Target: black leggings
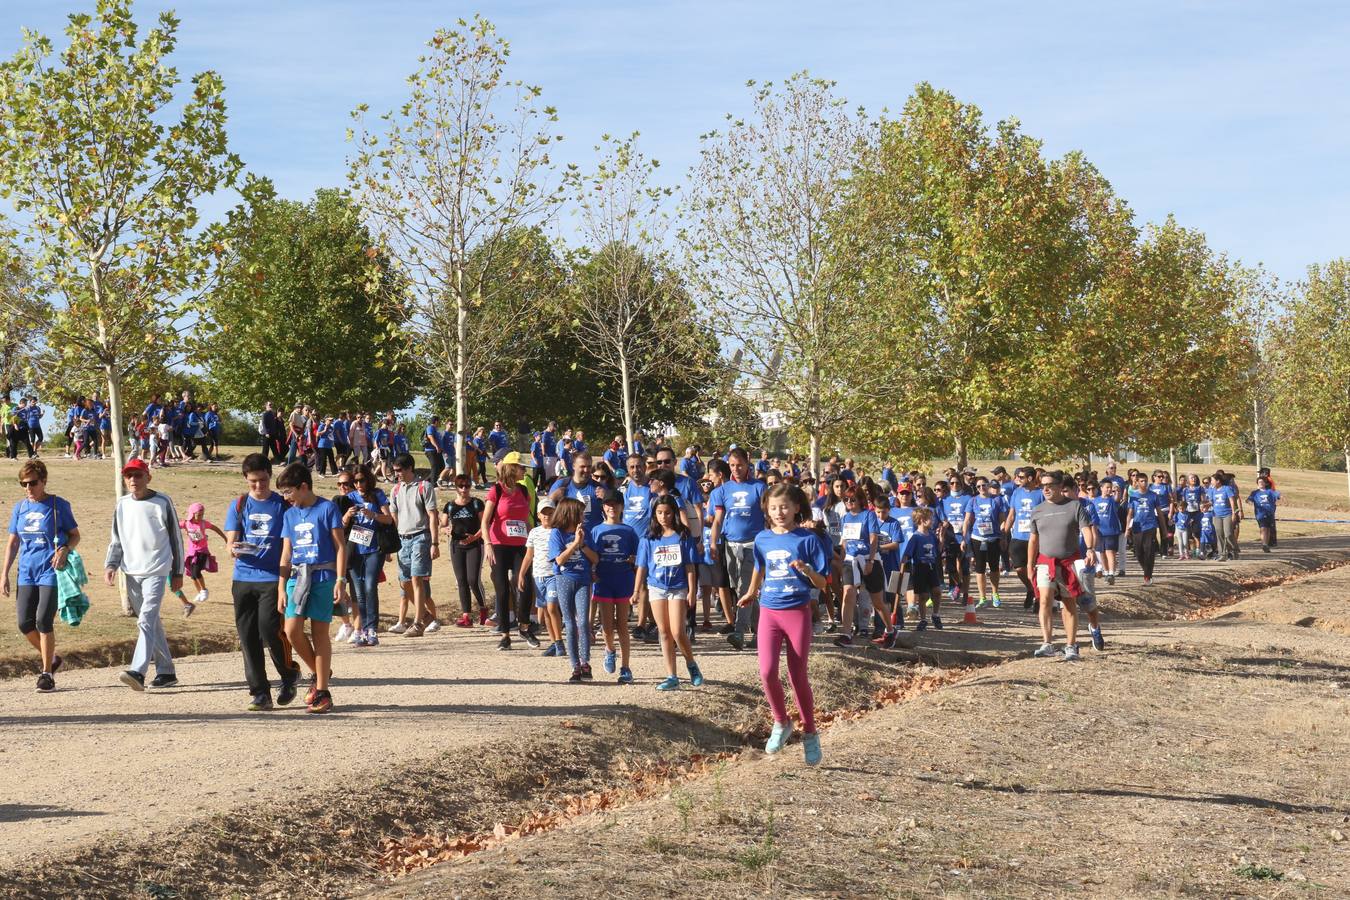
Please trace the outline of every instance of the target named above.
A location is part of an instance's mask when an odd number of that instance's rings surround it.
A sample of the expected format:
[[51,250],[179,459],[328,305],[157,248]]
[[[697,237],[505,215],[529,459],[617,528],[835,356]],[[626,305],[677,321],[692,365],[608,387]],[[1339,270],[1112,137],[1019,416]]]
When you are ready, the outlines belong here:
[[486,606],[481,584],[481,573],[484,543],[480,540],[471,545],[465,546],[452,538],[451,542],[453,570],[457,581],[460,602],[463,613],[467,615],[472,610],[470,593],[476,599],[478,608],[482,610]]
[[57,589],[55,585],[43,585],[21,584],[17,587],[16,606],[18,629],[20,633],[26,635],[35,631],[44,634],[51,634],[54,629],[54,622],[58,607]]
[[330,447],[321,447],[317,449],[318,458],[317,461],[317,470],[320,475],[326,474],[330,469],[337,474],[337,466],[334,455],[334,450]]
[[1145,578],[1152,579],[1156,549],[1156,529],[1149,529],[1142,531],[1135,531],[1132,536],[1135,555]]
[[525,546],[493,544],[494,556],[491,574],[496,596],[497,631],[509,635],[511,608],[515,607],[519,626],[523,632],[530,627],[529,593],[517,591],[517,585],[526,550]]

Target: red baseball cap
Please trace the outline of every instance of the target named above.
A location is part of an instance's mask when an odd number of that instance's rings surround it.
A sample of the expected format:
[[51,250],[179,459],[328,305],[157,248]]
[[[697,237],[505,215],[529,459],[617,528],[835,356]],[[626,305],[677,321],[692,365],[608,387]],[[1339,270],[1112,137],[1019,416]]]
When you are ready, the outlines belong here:
[[149,467],[143,459],[135,458],[126,463],[120,472],[124,476],[136,472],[149,472]]

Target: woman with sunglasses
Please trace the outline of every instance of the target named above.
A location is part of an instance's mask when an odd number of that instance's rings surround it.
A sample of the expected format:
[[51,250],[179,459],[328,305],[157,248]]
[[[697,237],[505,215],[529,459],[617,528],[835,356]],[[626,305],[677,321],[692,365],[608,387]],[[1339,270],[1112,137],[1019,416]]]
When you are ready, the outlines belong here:
[[[348,571],[342,575],[347,584],[348,603],[335,606],[335,614],[339,615],[342,623],[333,639],[333,643],[347,643],[356,644],[365,631],[359,618],[359,605],[355,605],[356,589],[354,580],[355,568],[354,548],[348,540]],[[345,532],[349,538],[351,528],[347,514],[356,505],[350,496],[356,487],[355,474],[357,463],[350,463],[337,470],[337,493],[332,499],[343,519]]]
[[353,506],[343,514],[344,526],[349,527],[348,542],[351,549],[349,556],[349,576],[354,588],[361,628],[353,642],[357,647],[378,645],[377,629],[379,618],[378,579],[384,556],[380,551],[376,531],[378,525],[388,525],[394,522],[387,496],[377,485],[377,480],[370,464],[359,466],[351,477],[352,487],[347,495]]
[[481,583],[484,544],[481,524],[485,503],[471,494],[472,482],[469,474],[461,473],[454,478],[455,497],[444,505],[442,511],[442,530],[450,530],[452,563],[457,583],[462,614],[456,624],[464,629],[473,625],[471,598],[477,602],[479,625],[487,624],[488,614]]
[[19,481],[26,494],[13,508],[0,583],[0,593],[7,597],[11,594],[10,567],[18,556],[18,588],[16,600],[19,631],[40,654],[41,668],[37,683],[38,692],[55,691],[54,673],[62,663],[54,648],[54,623],[58,605],[56,570],[64,569],[69,554],[79,543],[80,535],[69,501],[46,492],[47,469],[41,461],[29,460],[20,468]]

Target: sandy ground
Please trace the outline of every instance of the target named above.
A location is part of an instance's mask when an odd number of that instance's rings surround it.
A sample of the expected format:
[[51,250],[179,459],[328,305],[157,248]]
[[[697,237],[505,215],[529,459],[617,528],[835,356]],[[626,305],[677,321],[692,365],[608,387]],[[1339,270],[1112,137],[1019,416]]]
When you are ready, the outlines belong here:
[[[1350,568],[1342,568],[1238,602],[1220,618],[1193,622],[1127,623],[1112,631],[1112,648],[1077,665],[1024,658],[984,670],[937,692],[832,726],[824,734],[825,763],[809,770],[795,742],[776,758],[746,750],[735,761],[657,798],[580,818],[552,832],[525,837],[403,879],[374,892],[384,898],[471,897],[829,897],[1062,896],[1345,897],[1350,891],[1350,644],[1342,631],[1350,621]],[[1320,609],[1333,629],[1272,623],[1271,606],[1289,602]]]
[[[178,831],[211,813],[270,803],[321,784],[321,792],[360,785],[383,771],[456,748],[501,747],[526,731],[588,714],[612,714],[626,703],[657,709],[673,701],[651,689],[661,672],[655,646],[639,647],[633,667],[641,683],[621,688],[604,675],[595,654],[597,681],[591,685],[566,685],[567,664],[523,649],[500,653],[485,628],[469,632],[448,628],[420,639],[389,637],[376,649],[339,648],[335,662],[335,713],[325,717],[307,716],[299,706],[267,713],[246,713],[240,657],[232,653],[183,658],[177,666],[181,687],[137,694],[116,682],[116,670],[92,669],[61,673],[58,693],[37,696],[28,677],[0,682],[0,862],[7,864],[113,833],[123,836]],[[1029,653],[1038,641],[1019,603],[983,613],[984,625],[962,628],[959,614],[947,613],[948,631],[922,636],[919,646],[970,650],[1008,657]],[[1224,570],[1254,580],[1334,557],[1350,558],[1350,541],[1332,549],[1324,539],[1308,538],[1308,546],[1290,538],[1274,555],[1249,554]],[[1134,647],[1175,642],[1191,628],[1246,636],[1257,644],[1271,627],[1245,617],[1236,623],[1109,624],[1108,638],[1127,632]],[[753,683],[757,666],[753,655],[733,653],[716,635],[700,637],[710,697],[731,684]],[[1159,591],[1170,581],[1201,576],[1219,569],[1214,563],[1162,563]],[[1102,592],[1105,609],[1140,602],[1137,576]],[[1329,630],[1293,628],[1304,640],[1324,642],[1329,654],[1345,640]],[[997,718],[994,704],[980,714]]]

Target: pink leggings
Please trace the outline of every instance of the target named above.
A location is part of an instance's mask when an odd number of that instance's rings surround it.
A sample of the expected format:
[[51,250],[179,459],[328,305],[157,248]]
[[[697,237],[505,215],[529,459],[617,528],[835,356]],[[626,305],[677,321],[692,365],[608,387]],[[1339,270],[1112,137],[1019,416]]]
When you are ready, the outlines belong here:
[[808,677],[807,663],[813,632],[810,605],[786,609],[771,609],[761,606],[757,635],[760,672],[765,693],[775,722],[784,723],[789,721],[784,693],[779,676],[779,657],[786,639],[789,680],[805,733],[815,733],[813,696]]

